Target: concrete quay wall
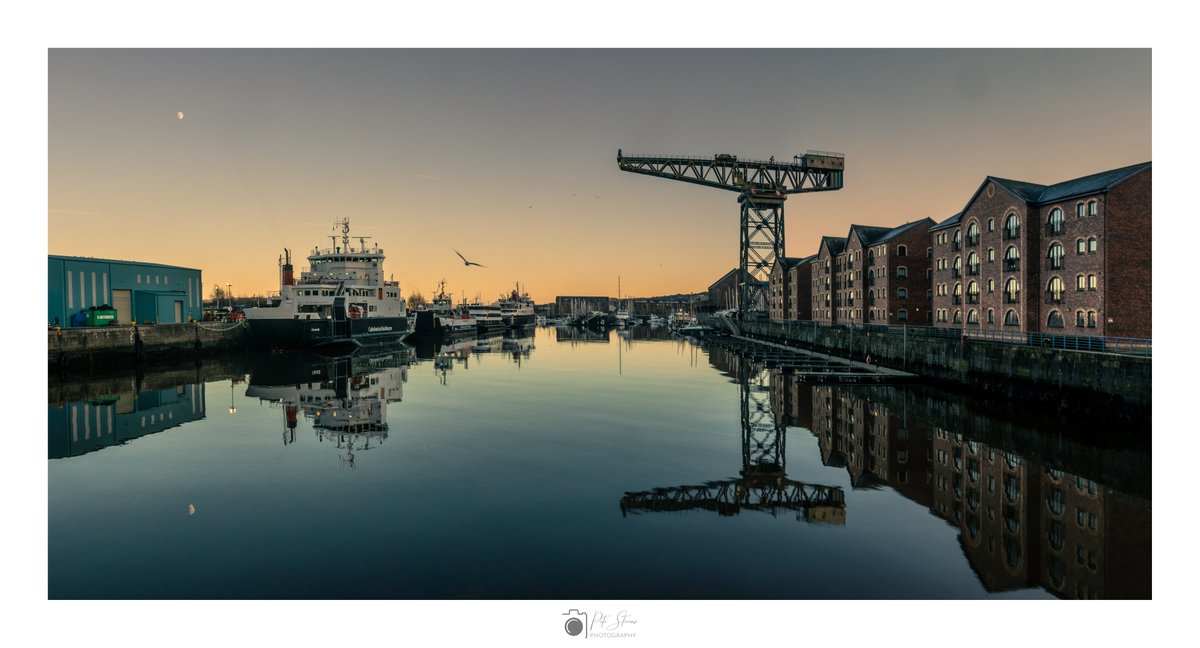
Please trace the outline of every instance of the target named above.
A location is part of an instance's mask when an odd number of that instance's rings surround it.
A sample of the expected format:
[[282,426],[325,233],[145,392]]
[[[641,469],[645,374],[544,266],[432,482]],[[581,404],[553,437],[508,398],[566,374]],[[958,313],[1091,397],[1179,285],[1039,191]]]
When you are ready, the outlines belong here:
[[743,334],[782,342],[858,360],[870,355],[874,363],[914,373],[942,382],[958,384],[1004,396],[1032,395],[1041,401],[1050,403],[1068,397],[1101,397],[1137,407],[1150,407],[1152,365],[1151,358],[1098,352],[1070,351],[951,337],[931,336],[912,331],[878,331],[768,322],[738,323]]
[[149,326],[116,326],[89,328],[74,328],[48,331],[48,358],[50,366],[62,369],[85,369],[90,370],[127,367],[147,362],[169,361],[243,350],[247,341],[247,327],[242,323],[224,323],[195,322],[180,324],[165,324]]

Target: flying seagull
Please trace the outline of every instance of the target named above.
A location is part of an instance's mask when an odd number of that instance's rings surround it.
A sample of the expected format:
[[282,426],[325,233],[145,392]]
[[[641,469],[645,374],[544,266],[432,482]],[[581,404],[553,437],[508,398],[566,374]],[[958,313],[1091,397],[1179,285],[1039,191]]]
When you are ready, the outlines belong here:
[[486,266],[473,262],[467,260],[463,255],[453,248],[451,249],[463,260],[465,265],[469,267],[470,266],[474,265],[482,268],[486,268]]

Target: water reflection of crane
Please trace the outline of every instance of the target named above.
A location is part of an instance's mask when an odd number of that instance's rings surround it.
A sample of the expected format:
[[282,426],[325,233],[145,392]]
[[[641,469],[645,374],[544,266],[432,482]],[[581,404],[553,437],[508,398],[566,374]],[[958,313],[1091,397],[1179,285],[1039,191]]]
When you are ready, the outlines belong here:
[[725,353],[724,358],[730,362],[729,372],[737,378],[740,396],[742,439],[742,467],[739,478],[706,482],[702,484],[660,488],[639,492],[627,492],[620,503],[622,514],[702,509],[714,511],[723,516],[736,515],[743,509],[767,511],[775,516],[780,510],[797,511],[797,519],[818,523],[845,524],[844,494],[841,488],[799,482],[787,478],[785,471],[786,443],[786,427],[777,424],[771,408],[769,372],[762,365],[752,365],[743,357]]
[[318,442],[332,442],[339,451],[339,459],[343,465],[355,468],[355,453],[376,447],[388,437],[387,404],[401,400],[403,383],[407,377],[407,368],[400,353],[371,356],[349,356],[338,358],[303,356],[285,359],[272,358],[271,362],[256,368],[251,375],[247,396],[282,405],[284,417],[283,442],[285,446],[295,443],[299,417],[310,420]]

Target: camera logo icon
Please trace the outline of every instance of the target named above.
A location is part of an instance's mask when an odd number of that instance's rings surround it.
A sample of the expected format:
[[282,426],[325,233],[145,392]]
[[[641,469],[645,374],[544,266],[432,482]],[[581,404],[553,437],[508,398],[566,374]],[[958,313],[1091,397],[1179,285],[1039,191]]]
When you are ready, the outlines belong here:
[[578,636],[582,634],[586,639],[587,623],[587,614],[576,609],[572,609],[562,615],[567,617],[564,626],[565,632],[571,636]]

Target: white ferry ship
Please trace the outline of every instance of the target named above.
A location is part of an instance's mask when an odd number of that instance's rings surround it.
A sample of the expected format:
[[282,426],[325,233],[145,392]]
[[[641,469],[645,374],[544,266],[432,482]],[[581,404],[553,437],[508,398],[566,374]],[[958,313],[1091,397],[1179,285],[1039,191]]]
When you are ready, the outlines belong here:
[[506,327],[516,329],[534,326],[536,321],[534,303],[527,293],[521,292],[519,283],[509,296],[501,298],[496,304],[500,307],[502,320]]
[[276,348],[302,348],[336,345],[359,345],[401,341],[409,332],[407,313],[398,282],[385,280],[382,265],[385,257],[378,245],[368,249],[364,237],[356,237],[361,244],[357,249],[351,246],[350,223],[348,217],[335,224],[341,228],[341,246],[335,236],[331,236],[332,246],[326,249],[315,248],[308,257],[310,268],[295,279],[289,249],[280,260],[280,293],[269,306],[245,309],[245,318],[258,345]]

